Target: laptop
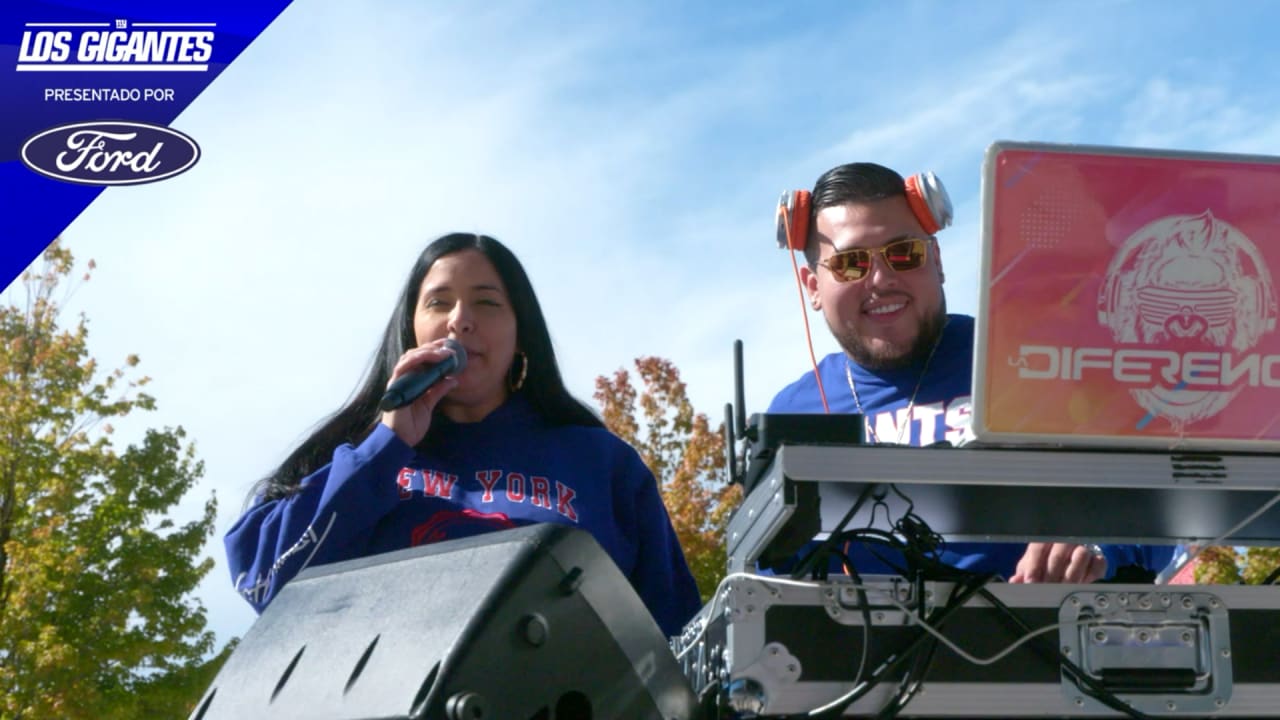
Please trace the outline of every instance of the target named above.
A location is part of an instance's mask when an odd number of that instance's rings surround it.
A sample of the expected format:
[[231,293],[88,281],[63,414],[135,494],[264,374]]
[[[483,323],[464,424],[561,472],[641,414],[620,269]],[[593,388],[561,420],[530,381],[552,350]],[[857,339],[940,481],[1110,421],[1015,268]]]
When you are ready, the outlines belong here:
[[975,344],[973,428],[978,443],[1271,452],[1280,449],[1280,332],[1276,332],[1277,298],[1272,268],[1280,269],[1280,157],[1271,157],[997,141],[987,149],[983,170],[981,276]]

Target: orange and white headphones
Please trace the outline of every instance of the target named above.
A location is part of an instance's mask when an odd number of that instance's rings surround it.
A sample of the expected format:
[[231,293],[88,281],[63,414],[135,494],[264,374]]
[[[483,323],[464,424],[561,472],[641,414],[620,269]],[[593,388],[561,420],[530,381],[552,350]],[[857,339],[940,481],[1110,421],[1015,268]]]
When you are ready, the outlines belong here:
[[[944,186],[934,173],[926,172],[910,176],[905,181],[906,198],[913,213],[927,234],[932,235],[951,224],[953,216],[952,204]],[[782,193],[776,212],[777,239],[779,248],[800,251],[806,248],[811,210],[811,192],[806,190],[791,190]]]
[[[926,233],[933,235],[951,224],[953,217],[953,208],[946,189],[934,173],[926,172],[911,176],[905,180],[905,194],[912,212]],[[789,251],[804,251],[807,243],[812,202],[810,191],[804,190],[783,191],[776,210],[776,229],[778,246]],[[794,252],[789,252],[799,293],[806,340],[819,395],[825,412],[830,411],[814,351],[807,314],[805,294]]]

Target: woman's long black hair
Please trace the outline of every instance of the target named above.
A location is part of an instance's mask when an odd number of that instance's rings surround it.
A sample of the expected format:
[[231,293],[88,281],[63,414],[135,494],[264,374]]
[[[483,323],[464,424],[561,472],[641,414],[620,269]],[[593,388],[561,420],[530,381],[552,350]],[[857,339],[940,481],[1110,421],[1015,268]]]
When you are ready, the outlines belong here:
[[380,417],[377,406],[399,358],[416,344],[413,322],[422,281],[436,260],[459,251],[473,249],[481,253],[492,263],[504,284],[516,318],[517,348],[526,354],[527,374],[521,390],[535,411],[552,424],[602,427],[603,423],[594,412],[568,392],[561,377],[546,322],[528,276],[515,255],[496,239],[485,235],[453,233],[441,237],[430,243],[419,256],[406,281],[383,337],[363,380],[351,398],[343,407],[320,423],[319,427],[270,474],[255,485],[248,502],[276,499],[294,493],[301,480],[330,462],[334,449],[344,443],[358,444],[372,432]]

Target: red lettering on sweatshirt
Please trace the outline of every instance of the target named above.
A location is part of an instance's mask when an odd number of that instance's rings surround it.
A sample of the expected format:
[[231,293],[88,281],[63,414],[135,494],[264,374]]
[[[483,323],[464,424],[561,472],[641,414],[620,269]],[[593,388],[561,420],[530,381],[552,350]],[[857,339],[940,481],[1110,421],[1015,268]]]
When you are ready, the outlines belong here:
[[525,478],[522,474],[513,472],[507,474],[507,481],[506,494],[508,501],[515,503],[523,502],[525,497],[524,482]]
[[484,489],[484,493],[482,497],[481,502],[489,503],[493,501],[493,489],[502,476],[502,471],[498,469],[493,469],[485,471],[476,471],[476,480]]
[[578,516],[571,503],[576,494],[571,488],[556,480],[557,502],[557,512],[573,522],[577,522]]
[[424,472],[424,487],[423,492],[424,496],[433,496],[447,498],[451,496],[452,489],[458,478],[456,475],[446,474],[440,471],[430,470]]
[[416,471],[410,468],[402,468],[397,476],[398,494],[401,500],[409,498],[411,494],[410,488],[413,477]]
[[546,477],[536,476],[531,476],[530,481],[531,488],[530,495],[530,502],[534,505],[547,509],[551,509],[552,505],[549,497],[550,483]]

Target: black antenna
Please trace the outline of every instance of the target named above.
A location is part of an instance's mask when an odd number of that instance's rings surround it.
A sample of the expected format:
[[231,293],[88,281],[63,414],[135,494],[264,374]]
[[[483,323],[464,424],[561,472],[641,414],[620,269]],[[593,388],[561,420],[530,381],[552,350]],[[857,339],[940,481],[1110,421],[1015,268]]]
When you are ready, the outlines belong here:
[[736,414],[734,420],[737,436],[746,438],[746,417],[744,396],[743,359],[743,342],[738,338],[734,343],[734,373]]
[[733,407],[732,403],[725,403],[724,437],[726,466],[728,471],[728,483],[732,485],[740,481],[735,460],[735,439]]

